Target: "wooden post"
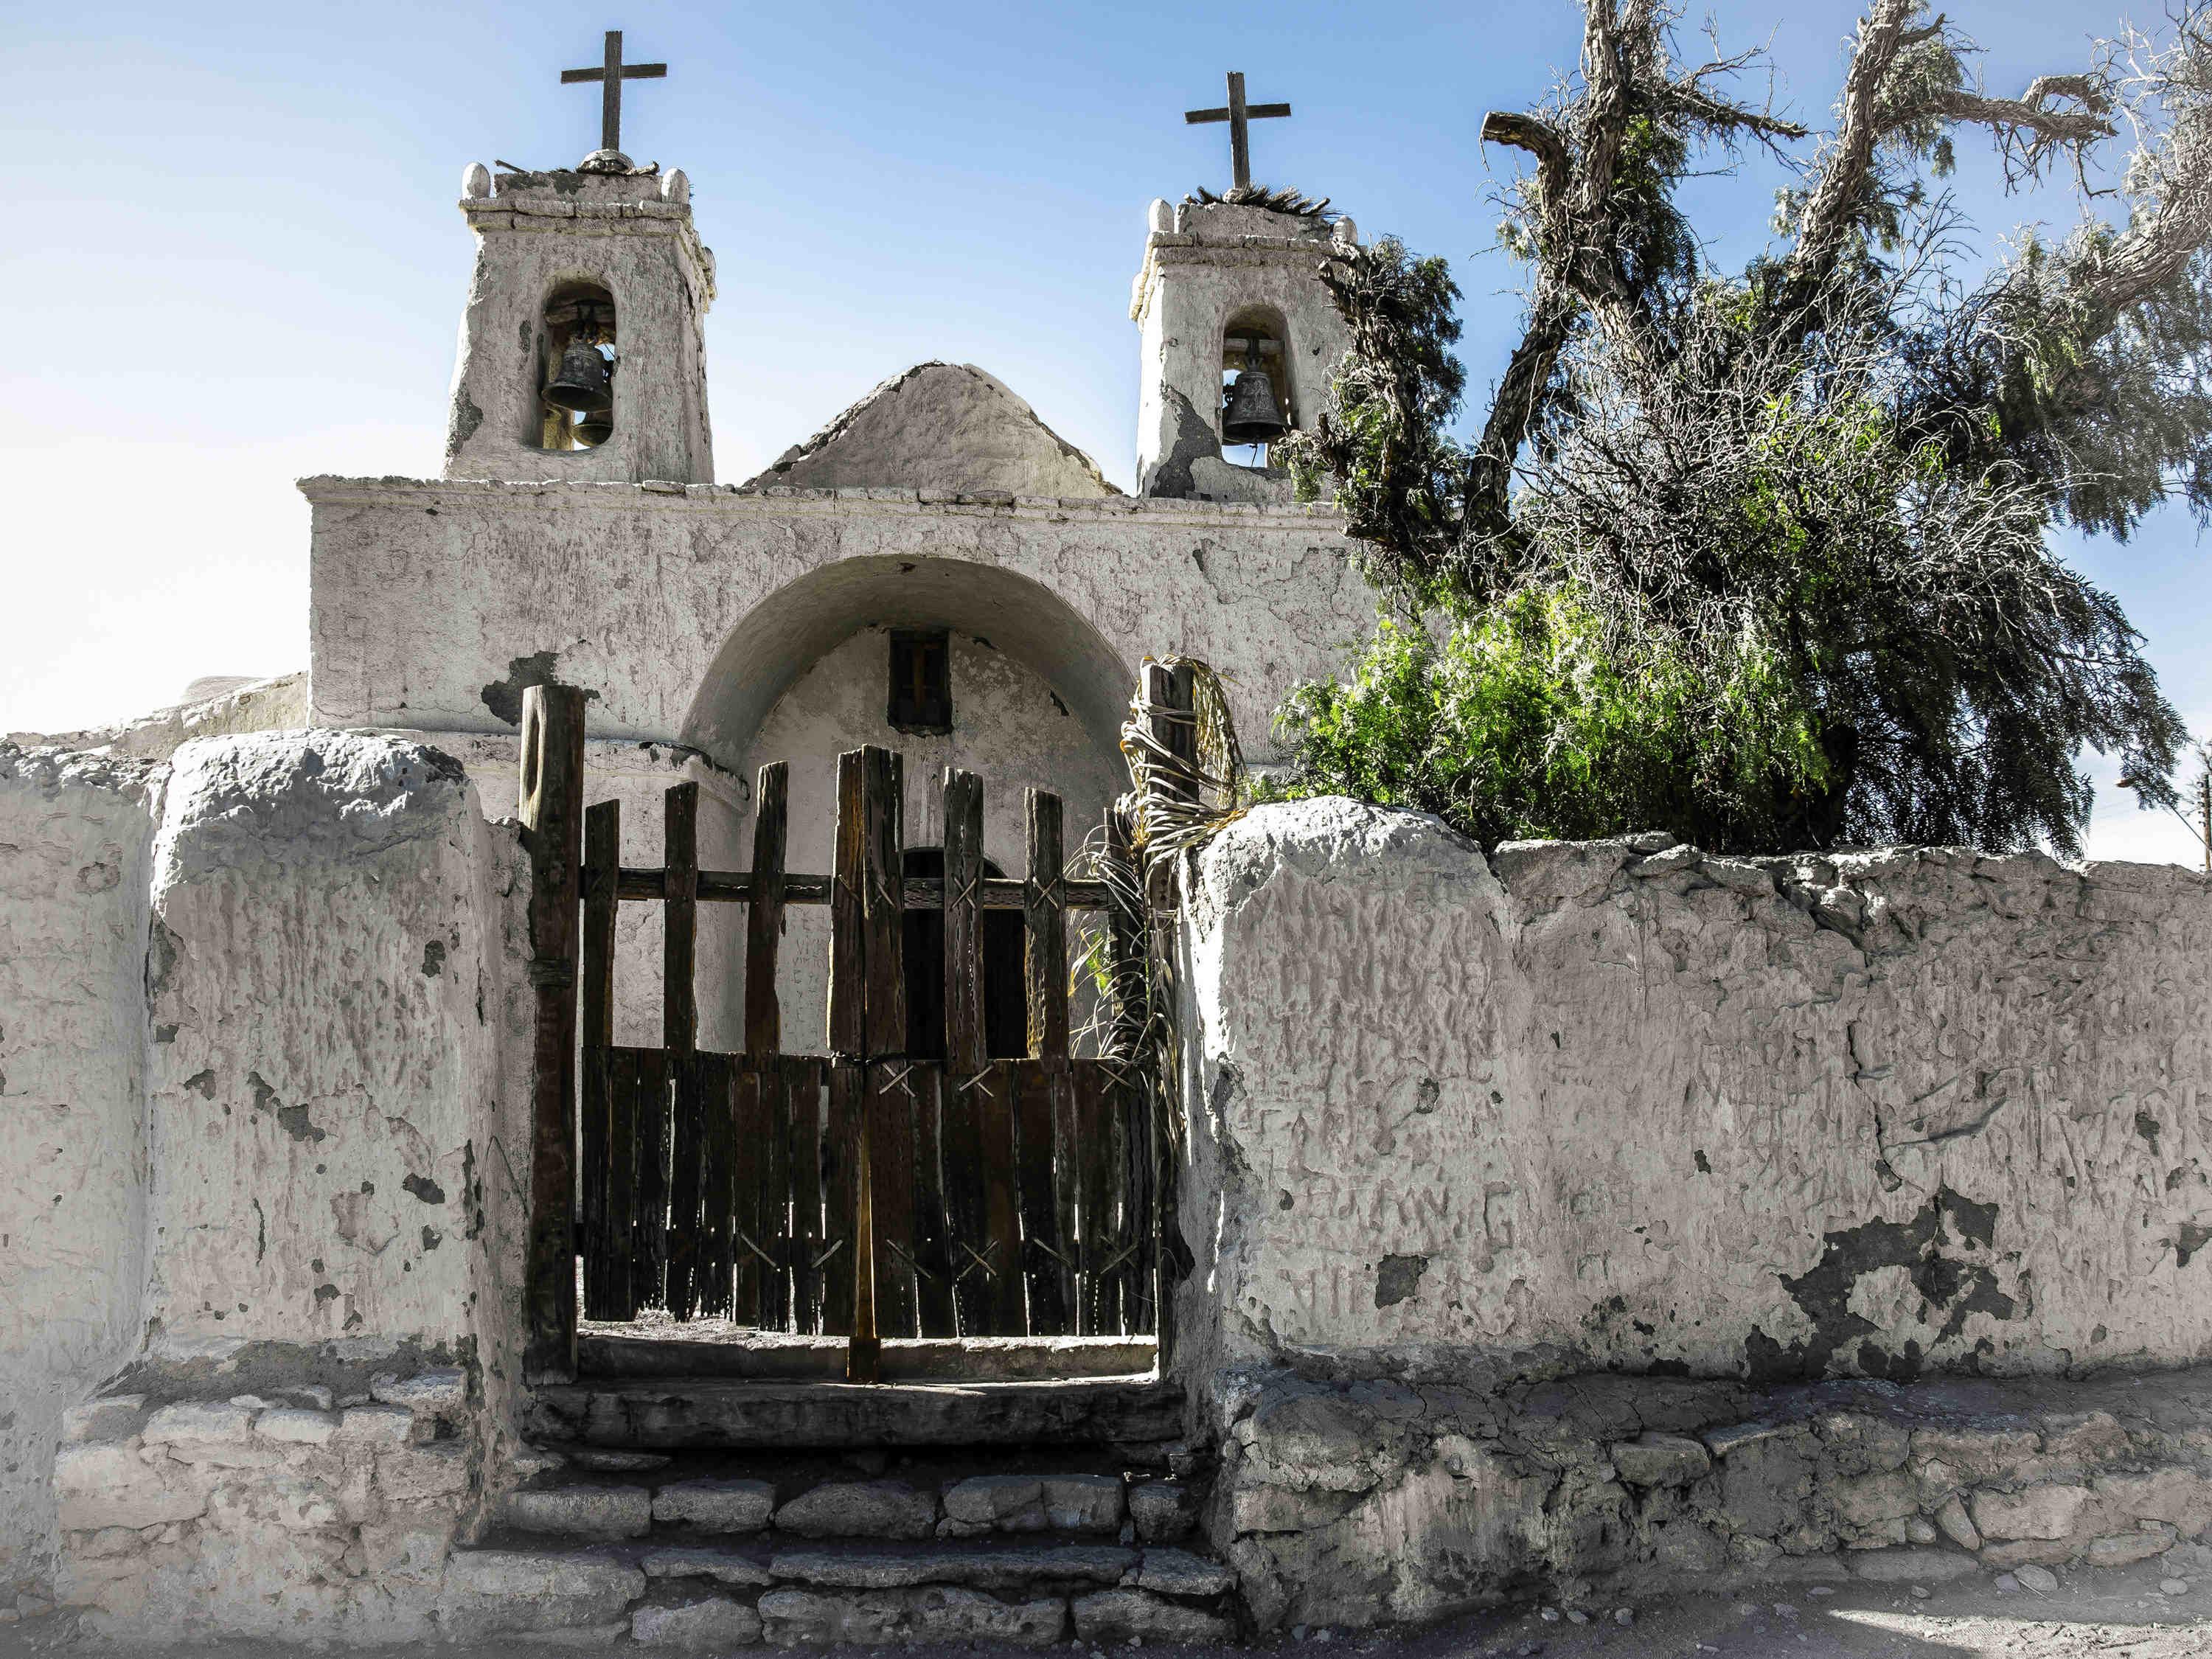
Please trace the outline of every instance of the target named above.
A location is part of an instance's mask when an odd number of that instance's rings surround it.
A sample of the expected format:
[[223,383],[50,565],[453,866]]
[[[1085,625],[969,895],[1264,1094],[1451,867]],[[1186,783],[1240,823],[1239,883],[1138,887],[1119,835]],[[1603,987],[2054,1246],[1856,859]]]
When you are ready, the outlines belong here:
[[947,769],[943,787],[945,872],[944,947],[945,952],[945,1063],[942,1092],[942,1169],[947,1219],[947,1251],[958,1335],[1003,1334],[994,1316],[995,1279],[1017,1269],[1013,1261],[994,1258],[987,1226],[988,1195],[993,1181],[1012,1176],[1011,1144],[988,1151],[983,1125],[999,1121],[985,1040],[981,979],[982,780],[974,773]]
[[1028,871],[1024,890],[1025,984],[1031,1066],[1021,1068],[1024,1082],[1018,1097],[1019,1186],[1029,1297],[1030,1335],[1073,1334],[1071,1314],[1077,1297],[1075,1261],[1079,1188],[1070,1071],[1062,803],[1056,794],[1031,788],[1026,797]]
[[697,1029],[696,958],[698,876],[697,823],[700,787],[695,781],[670,787],[665,793],[664,1039],[673,1088],[673,1115],[669,1142],[670,1182],[666,1246],[666,1307],[679,1322],[690,1318],[696,1304],[697,1243],[701,1217],[702,1162],[706,1141],[703,1093],[696,1058]]
[[784,907],[789,767],[777,761],[760,768],[757,779],[753,848],[752,892],[747,916],[744,1006],[746,1053],[757,1059],[776,1053],[780,1044],[780,1012],[776,981]]
[[[1159,1079],[1152,1076],[1144,1085],[1151,1100],[1152,1255],[1154,1260],[1155,1330],[1160,1370],[1166,1375],[1173,1354],[1175,1288],[1187,1255],[1179,1234],[1177,1171],[1172,1159],[1167,1115],[1178,1103],[1164,1097]],[[1149,662],[1143,668],[1147,699],[1159,712],[1149,717],[1152,735],[1164,748],[1194,767],[1197,750],[1197,731],[1190,717],[1194,710],[1194,672],[1188,664],[1171,668]],[[1175,902],[1175,872],[1163,861],[1149,869],[1148,895],[1164,908]],[[1158,774],[1157,785],[1166,793],[1188,800],[1197,799],[1197,785],[1186,780]],[[1152,881],[1164,890],[1153,891]]]
[[609,1186],[613,1157],[610,1114],[613,991],[613,957],[620,838],[620,803],[611,799],[591,806],[586,812],[581,1001],[582,1066],[580,1115],[581,1235],[579,1243],[584,1263],[584,1310],[586,1318],[610,1320],[617,1297],[611,1281],[610,1261],[620,1262],[623,1252],[610,1250],[607,1231]]
[[1070,1051],[1061,802],[1058,795],[1032,788],[1026,793],[1028,878],[1024,891],[1026,992],[1030,1051],[1033,1057],[1065,1061]]
[[830,902],[831,924],[827,1020],[829,1048],[834,1062],[854,1062],[866,1056],[865,865],[864,750],[854,750],[840,755],[837,773],[837,813]]
[[[874,1382],[879,1376],[879,1316],[899,1330],[913,1307],[909,1270],[878,1232],[911,1222],[910,1202],[902,1216],[897,1202],[882,1202],[903,1190],[910,1199],[910,1168],[895,1167],[900,1145],[912,1146],[908,1097],[882,1087],[883,1073],[864,1063],[899,1060],[906,1048],[903,963],[902,759],[889,749],[871,745],[861,750],[863,833],[860,848],[865,992],[863,1001],[863,1079],[856,1172],[854,1323],[848,1365],[848,1381]],[[906,1137],[893,1133],[902,1121],[909,1127]]]
[[525,689],[520,749],[520,817],[531,866],[528,921],[534,1000],[530,1225],[526,1247],[525,1379],[532,1383],[572,1381],[575,1373],[576,1261],[574,1228],[575,1180],[578,904],[584,804],[584,694],[574,686],[546,685]]
[[1123,1200],[1117,1251],[1128,1250],[1116,1270],[1125,1333],[1135,1334],[1152,1328],[1154,1297],[1154,1253],[1152,1232],[1155,1150],[1152,1134],[1153,1100],[1149,1081],[1154,1058],[1147,1050],[1147,923],[1143,907],[1143,884],[1133,855],[1133,823],[1129,809],[1117,803],[1104,810],[1103,860],[1107,867],[1109,978],[1115,1002],[1103,1056],[1115,1078],[1107,1095],[1120,1126]]

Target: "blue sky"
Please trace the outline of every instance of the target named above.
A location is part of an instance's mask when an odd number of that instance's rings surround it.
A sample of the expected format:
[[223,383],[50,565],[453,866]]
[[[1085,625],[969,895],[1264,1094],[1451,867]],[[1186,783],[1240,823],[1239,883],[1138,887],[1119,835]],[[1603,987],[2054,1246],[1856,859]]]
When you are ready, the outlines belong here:
[[[93,5],[8,4],[0,7],[0,140],[9,152],[0,288],[10,304],[0,430],[15,472],[0,656],[0,731],[81,726],[171,702],[197,674],[283,672],[307,661],[307,512],[289,481],[307,473],[434,473],[471,242],[453,204],[468,161],[570,165],[596,142],[598,88],[559,85],[560,69],[597,63],[603,29],[622,27],[632,61],[668,61],[670,78],[627,88],[625,149],[690,173],[701,233],[717,251],[721,292],[708,328],[719,476],[743,480],[890,373],[931,356],[975,362],[1001,377],[1125,486],[1133,471],[1137,342],[1126,313],[1149,199],[1227,182],[1224,130],[1184,126],[1182,110],[1222,101],[1221,72],[1244,70],[1254,100],[1291,101],[1296,117],[1255,126],[1255,176],[1330,197],[1363,228],[1453,258],[1467,296],[1464,355],[1478,392],[1496,374],[1516,330],[1518,267],[1492,249],[1492,190],[1511,163],[1476,140],[1486,110],[1530,105],[1576,52],[1578,13],[1565,0],[1491,4],[890,5],[732,8],[662,3]],[[2127,545],[2076,544],[2082,566],[2122,596],[2191,726],[2212,729],[2212,570],[2189,520],[2166,514]],[[1984,43],[1993,90],[2080,63],[2122,0],[1960,0],[1949,13]],[[1724,46],[1771,45],[1785,105],[1824,124],[1855,7],[1820,0],[1777,9],[1735,2],[1718,8]],[[1765,162],[1693,183],[1686,197],[1717,260],[1733,265],[1760,247],[1778,171]],[[1986,237],[2073,212],[2063,193],[2006,200],[1979,148],[1966,142],[1958,194]],[[2186,857],[2185,832],[2102,789],[2092,850],[2104,856]]]

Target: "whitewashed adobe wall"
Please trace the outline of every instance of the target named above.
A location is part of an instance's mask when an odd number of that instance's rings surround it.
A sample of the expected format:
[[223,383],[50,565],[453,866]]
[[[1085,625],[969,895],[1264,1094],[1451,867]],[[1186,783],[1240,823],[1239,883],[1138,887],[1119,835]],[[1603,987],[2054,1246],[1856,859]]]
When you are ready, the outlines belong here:
[[1332,799],[1255,811],[1206,850],[1189,896],[1194,1144],[1183,1226],[1202,1259],[1183,1310],[1199,1369],[1322,1355],[1352,1374],[1387,1375],[1437,1362],[1522,1376],[1613,1368],[1767,1381],[1826,1374],[1907,1377],[1926,1368],[2028,1373],[2212,1358],[2212,882],[2183,870],[1924,849],[1738,861],[1643,842],[1508,844],[1491,860],[1433,818]]
[[159,769],[137,763],[0,744],[0,1608],[50,1569],[55,1519],[52,1474],[62,1413],[118,1364],[135,1343],[144,1243],[146,1157],[140,1121],[149,1028],[143,991],[148,922],[149,863],[161,792]]

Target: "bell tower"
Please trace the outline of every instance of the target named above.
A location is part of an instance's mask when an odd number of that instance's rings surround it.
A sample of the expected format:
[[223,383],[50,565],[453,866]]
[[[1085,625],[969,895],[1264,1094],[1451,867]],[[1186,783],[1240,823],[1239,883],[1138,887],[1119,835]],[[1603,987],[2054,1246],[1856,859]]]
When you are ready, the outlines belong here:
[[460,206],[478,242],[451,395],[444,477],[465,479],[712,483],[714,475],[705,378],[703,322],[714,295],[714,260],[694,230],[686,174],[635,166],[619,150],[622,83],[665,75],[665,65],[622,64],[620,33],[608,33],[605,66],[565,72],[562,79],[602,82],[603,143],[573,170],[466,169]]
[[1356,246],[1356,229],[1349,217],[1329,218],[1297,193],[1252,185],[1248,122],[1291,114],[1288,104],[1248,104],[1242,74],[1231,73],[1227,106],[1187,112],[1191,124],[1224,123],[1230,127],[1234,185],[1224,197],[1203,191],[1176,206],[1158,199],[1151,204],[1144,259],[1133,288],[1131,315],[1141,332],[1137,487],[1144,495],[1251,501],[1289,500],[1289,478],[1267,463],[1267,445],[1287,431],[1311,429],[1324,405],[1330,378],[1350,344],[1350,335],[1320,274],[1331,252]]

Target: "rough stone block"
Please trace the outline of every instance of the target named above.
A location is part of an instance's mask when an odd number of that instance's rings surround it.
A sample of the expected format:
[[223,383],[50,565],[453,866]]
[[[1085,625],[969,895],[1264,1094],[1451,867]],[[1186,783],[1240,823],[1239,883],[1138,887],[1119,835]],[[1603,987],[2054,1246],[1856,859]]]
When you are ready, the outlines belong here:
[[1232,1529],[1239,1534],[1298,1532],[1330,1525],[1357,1505],[1364,1494],[1336,1492],[1301,1492],[1277,1486],[1243,1485],[1233,1492],[1231,1507]]
[[2043,1432],[2043,1462],[2052,1468],[2077,1468],[2099,1463],[2124,1455],[2130,1448],[2127,1433],[2109,1413],[2094,1410],[2069,1420],[2063,1419],[2046,1424]]
[[335,1444],[377,1449],[402,1448],[428,1437],[432,1425],[403,1407],[379,1405],[350,1407],[339,1413],[338,1425],[331,1439]]
[[2138,1520],[2155,1520],[2172,1524],[2184,1537],[2195,1537],[2212,1526],[2212,1481],[2192,1469],[2166,1468],[2147,1473],[2100,1475],[2092,1484],[2096,1495],[2112,1511]]
[[600,1627],[622,1619],[629,1604],[645,1593],[643,1573],[615,1559],[562,1553],[520,1550],[457,1551],[448,1562],[441,1611],[443,1631],[453,1638],[474,1638],[505,1632],[538,1632]]
[[642,1486],[577,1485],[514,1492],[506,1499],[506,1516],[510,1523],[525,1531],[582,1537],[616,1538],[642,1536],[651,1527],[651,1494]]
[[59,1509],[59,1525],[66,1530],[94,1530],[108,1528],[140,1528],[198,1517],[207,1510],[207,1482],[179,1467],[147,1464],[128,1444],[64,1445],[57,1454],[54,1479]]
[[1615,1443],[1610,1449],[1614,1468],[1621,1480],[1639,1487],[1677,1486],[1691,1484],[1705,1474],[1711,1468],[1711,1458],[1705,1446],[1697,1440],[1680,1435],[1646,1432],[1635,1441]]
[[2088,1565],[2099,1567],[2123,1566],[2162,1553],[2176,1540],[2172,1528],[2163,1530],[2144,1530],[2108,1534],[2091,1540],[2084,1557]]
[[915,1638],[926,1641],[994,1641],[1029,1647],[1049,1646],[1060,1640],[1067,1623],[1066,1604],[1056,1596],[1011,1604],[972,1589],[935,1585],[911,1593],[907,1602],[908,1628]]
[[386,1453],[376,1460],[375,1485],[379,1492],[388,1498],[402,1502],[459,1495],[467,1491],[471,1481],[466,1447],[459,1440],[430,1443]]
[[155,1411],[139,1436],[143,1443],[180,1447],[216,1444],[240,1444],[250,1437],[255,1413],[252,1408],[227,1402],[179,1402]]
[[338,1419],[330,1412],[298,1408],[281,1407],[261,1412],[254,1421],[255,1433],[263,1438],[287,1444],[321,1446],[330,1443],[338,1427]]
[[370,1577],[428,1583],[441,1577],[454,1530],[453,1519],[434,1520],[414,1514],[404,1514],[383,1521],[363,1523],[359,1529],[364,1572]]
[[2053,1540],[2070,1538],[2091,1496],[2088,1487],[2045,1483],[2013,1492],[1980,1492],[1973,1495],[1969,1511],[1975,1526],[1985,1538],[2004,1540]]
[[1139,1565],[1124,1579],[1124,1584],[1170,1595],[1199,1597],[1219,1595],[1235,1587],[1235,1573],[1220,1563],[1206,1560],[1180,1549],[1155,1547],[1145,1550]]
[[1900,1547],[1855,1553],[1850,1559],[1854,1576],[1869,1582],[1892,1584],[1944,1583],[1972,1575],[1980,1570],[1980,1565],[1973,1556],[1932,1547]]
[[1043,1507],[1049,1523],[1054,1528],[1073,1531],[1118,1531],[1124,1517],[1124,1486],[1119,1477],[1090,1474],[1046,1477],[1042,1482]]
[[1911,1454],[1916,1465],[1940,1465],[1940,1469],[1925,1470],[1923,1477],[1935,1483],[1956,1486],[2017,1479],[2039,1450],[2039,1436],[2031,1429],[1925,1429],[1914,1431]]
[[1169,1601],[1139,1589],[1115,1589],[1079,1596],[1071,1604],[1078,1638],[1087,1642],[1119,1643],[1134,1638],[1148,1642],[1200,1643],[1229,1641],[1236,1634],[1233,1622],[1224,1615]]
[[1129,1488],[1126,1501],[1139,1542],[1173,1542],[1188,1535],[1196,1523],[1194,1497],[1186,1485],[1176,1480],[1156,1480],[1139,1484]]
[[935,1583],[959,1583],[979,1589],[1020,1590],[1040,1583],[1079,1581],[1103,1585],[1116,1585],[1138,1562],[1135,1551],[1112,1545],[1062,1545],[983,1550],[939,1546],[903,1550],[800,1549],[777,1551],[768,1569],[773,1578],[836,1589],[889,1589]]
[[672,1600],[651,1601],[635,1610],[629,1623],[632,1638],[641,1646],[688,1650],[704,1650],[757,1643],[762,1633],[762,1619],[753,1609],[726,1595],[701,1591],[682,1592]]
[[2018,1567],[2024,1564],[2054,1565],[2068,1562],[2081,1553],[2084,1546],[2072,1540],[2022,1540],[1984,1546],[1979,1558],[1990,1567],[1999,1569]]
[[1899,1522],[1917,1513],[1920,1504],[1917,1482],[1912,1477],[1899,1473],[1887,1473],[1839,1481],[1832,1487],[1832,1500],[1837,1516],[1847,1528],[1871,1529],[1885,1522]]
[[91,1443],[125,1440],[137,1435],[147,1414],[143,1395],[93,1400],[69,1408],[63,1415],[61,1438],[64,1443]]
[[903,1601],[897,1592],[865,1592],[850,1594],[781,1588],[763,1593],[757,1606],[766,1641],[775,1644],[850,1643],[878,1644],[893,1639],[902,1626]]
[[982,1475],[949,1483],[944,1490],[943,1503],[946,1518],[966,1526],[982,1526],[1006,1531],[1043,1530],[1047,1525],[1042,1485],[1036,1478],[1015,1475]]
[[773,1582],[768,1571],[750,1559],[730,1550],[697,1546],[659,1547],[649,1550],[641,1558],[640,1565],[649,1579],[707,1577],[731,1585],[764,1586]]
[[371,1382],[371,1396],[375,1401],[433,1416],[455,1417],[466,1407],[467,1382],[465,1372],[455,1367],[424,1370],[405,1378],[391,1373],[378,1374]]
[[651,1507],[652,1519],[662,1522],[685,1522],[702,1531],[729,1534],[755,1532],[767,1526],[775,1510],[775,1490],[769,1483],[759,1480],[703,1479],[664,1484],[654,1492]]
[[1935,1513],[1935,1523],[1947,1538],[1963,1549],[1978,1552],[1984,1541],[1973,1525],[1964,1504],[1955,1493],[1945,1499]]
[[896,1480],[830,1482],[818,1486],[781,1506],[774,1515],[776,1528],[805,1537],[872,1537],[902,1540],[927,1539],[933,1535],[937,1517],[935,1498]]

